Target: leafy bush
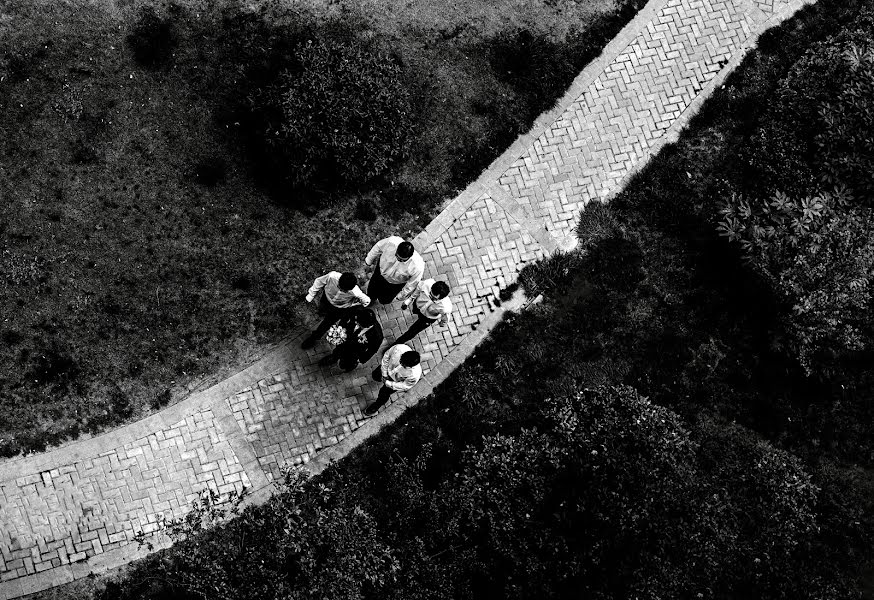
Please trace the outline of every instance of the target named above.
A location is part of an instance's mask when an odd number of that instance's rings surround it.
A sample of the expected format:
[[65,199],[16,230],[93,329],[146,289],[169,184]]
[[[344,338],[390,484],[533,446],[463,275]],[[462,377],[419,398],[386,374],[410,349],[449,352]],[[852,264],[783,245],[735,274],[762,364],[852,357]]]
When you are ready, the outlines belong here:
[[780,84],[744,154],[766,191],[783,190],[791,195],[804,194],[823,186],[847,185],[866,204],[871,205],[874,188],[870,175],[874,164],[874,67],[874,11],[869,10],[862,13],[852,26],[839,35],[814,45],[792,67]]
[[[378,532],[375,521],[351,499],[342,497],[330,488],[309,481],[302,471],[290,471],[277,494],[266,504],[241,511],[236,510],[239,498],[231,497],[229,507],[224,509],[215,493],[204,493],[187,517],[166,523],[166,530],[176,543],[170,551],[151,557],[125,581],[108,585],[101,595],[104,599],[165,598],[209,598],[217,600],[265,600],[273,598],[342,598],[357,599],[373,597],[394,580],[397,569],[397,559]],[[237,519],[227,520],[238,513]]]
[[455,598],[494,597],[511,598],[544,597],[679,597],[839,598],[845,595],[821,593],[829,586],[799,572],[799,564],[816,558],[803,551],[817,533],[816,509],[818,490],[796,459],[736,427],[712,424],[692,433],[674,413],[650,403],[629,386],[590,388],[546,403],[545,414],[549,425],[542,432],[525,430],[514,436],[493,435],[464,452],[459,474],[441,491],[442,521],[434,525],[437,548],[452,548],[452,557],[443,559]]
[[621,227],[614,213],[609,209],[608,205],[598,200],[594,200],[587,203],[580,215],[575,231],[580,248],[587,249],[596,245],[604,239],[616,233]]
[[841,44],[842,56],[842,75],[837,94],[819,109],[824,128],[815,138],[818,153],[818,159],[822,161],[824,182],[836,185],[845,185],[865,196],[863,200],[869,206],[874,206],[874,181],[871,176],[874,171],[874,11],[864,18],[865,29],[857,31],[846,43]]
[[312,481],[292,470],[281,492],[263,506],[248,508],[232,521],[225,520],[234,510],[217,508],[215,495],[205,495],[188,518],[168,523],[168,531],[178,542],[172,549],[136,568],[122,585],[106,588],[103,598],[209,597],[218,599],[323,598],[425,599],[629,597],[670,598],[845,598],[821,593],[824,587],[798,567],[811,557],[804,548],[817,534],[816,502],[819,492],[795,459],[735,427],[690,430],[675,413],[652,404],[628,386],[603,386],[540,402],[542,420],[540,428],[486,435],[472,445],[432,437],[430,428],[417,419],[394,431],[364,463],[345,464]]
[[385,174],[404,155],[412,124],[409,96],[401,66],[397,59],[373,42],[365,42],[350,35],[332,30],[300,43],[294,50],[295,67],[284,70],[272,84],[253,93],[250,99],[252,110],[264,120],[263,139],[269,150],[277,156],[277,165],[285,181],[296,187],[324,185],[328,187],[364,185]]
[[793,353],[809,374],[815,371],[822,375],[832,375],[847,352],[874,349],[874,334],[871,290],[874,283],[874,216],[871,209],[852,206],[852,197],[844,189],[795,200],[779,192],[766,201],[751,201],[737,193],[719,209],[724,218],[719,225],[720,233],[730,240],[739,242],[756,271],[765,278],[789,309],[785,316],[786,327],[792,338]]
[[170,62],[179,41],[178,35],[170,17],[160,17],[152,6],[146,6],[141,9],[137,20],[126,39],[136,61],[141,65],[148,68],[158,68]]

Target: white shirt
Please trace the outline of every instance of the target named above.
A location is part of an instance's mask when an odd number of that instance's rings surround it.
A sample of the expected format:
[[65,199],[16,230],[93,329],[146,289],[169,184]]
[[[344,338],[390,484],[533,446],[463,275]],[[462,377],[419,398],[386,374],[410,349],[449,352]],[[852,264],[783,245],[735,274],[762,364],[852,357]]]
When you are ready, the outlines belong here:
[[406,261],[397,260],[396,254],[397,248],[404,240],[398,236],[391,236],[378,241],[368,253],[364,261],[366,265],[370,266],[378,259],[378,267],[380,272],[387,282],[397,284],[405,283],[406,284],[399,294],[399,299],[405,299],[411,294],[424,274],[424,260],[415,250],[411,258]]
[[338,308],[350,308],[359,305],[367,307],[372,300],[356,285],[351,291],[345,291],[339,288],[339,281],[341,273],[335,271],[331,271],[325,275],[316,278],[306,297],[307,302],[311,302],[319,291],[324,289],[325,296],[329,303]]
[[432,286],[437,282],[433,279],[427,279],[418,283],[418,284],[406,302],[414,302],[420,313],[428,319],[440,319],[440,325],[445,325],[448,319],[448,315],[452,312],[453,308],[452,302],[448,297],[437,300],[431,299],[431,292]]
[[406,367],[400,364],[400,359],[403,354],[413,349],[404,344],[397,344],[386,351],[382,359],[381,366],[381,370],[384,384],[391,389],[397,391],[405,391],[410,389],[418,382],[422,375],[422,370],[420,364],[413,367]]

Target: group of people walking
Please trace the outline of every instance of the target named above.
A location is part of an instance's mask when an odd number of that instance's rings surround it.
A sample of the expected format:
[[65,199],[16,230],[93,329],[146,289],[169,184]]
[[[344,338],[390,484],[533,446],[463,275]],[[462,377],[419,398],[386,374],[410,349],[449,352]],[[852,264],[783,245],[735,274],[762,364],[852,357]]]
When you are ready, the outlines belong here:
[[419,353],[405,343],[436,322],[445,325],[453,308],[449,295],[450,289],[447,282],[424,278],[425,263],[412,244],[398,236],[391,236],[378,241],[366,255],[364,262],[366,271],[372,271],[366,293],[360,289],[357,276],[353,273],[332,271],[316,279],[306,295],[307,302],[313,302],[321,291],[320,310],[324,315],[323,320],[301,344],[302,349],[309,349],[336,324],[342,327],[346,334],[345,341],[337,345],[332,352],[319,361],[320,366],[338,365],[343,371],[350,371],[367,362],[382,345],[384,334],[374,312],[368,307],[374,299],[384,305],[400,298],[403,311],[410,308],[417,319],[384,353],[381,363],[372,371],[373,380],[383,382],[376,401],[367,406],[364,411],[365,416],[373,416],[389,399],[392,393],[411,389],[422,376]]

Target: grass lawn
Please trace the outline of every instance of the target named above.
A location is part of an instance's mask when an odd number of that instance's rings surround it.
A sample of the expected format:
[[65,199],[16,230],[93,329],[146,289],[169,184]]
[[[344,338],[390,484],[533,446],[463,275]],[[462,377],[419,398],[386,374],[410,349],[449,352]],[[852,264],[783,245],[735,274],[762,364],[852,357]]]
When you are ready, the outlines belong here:
[[356,268],[372,242],[388,233],[415,234],[548,106],[633,14],[632,2],[623,2],[621,11],[609,0],[480,3],[474,0],[256,3],[254,14],[267,21],[341,19],[362,35],[375,36],[399,56],[415,102],[417,134],[409,155],[398,165],[385,186],[320,196],[318,209],[272,200],[258,180],[231,105],[249,91],[238,89],[244,68],[234,54],[236,3],[190,2],[155,4],[157,14],[167,18],[177,41],[165,66],[147,69],[136,62],[127,39],[144,3],[137,1],[63,2],[8,0],[0,8],[0,301],[0,456],[30,451],[139,418],[254,361],[295,326],[313,324],[316,314],[301,300],[312,278],[331,268]]

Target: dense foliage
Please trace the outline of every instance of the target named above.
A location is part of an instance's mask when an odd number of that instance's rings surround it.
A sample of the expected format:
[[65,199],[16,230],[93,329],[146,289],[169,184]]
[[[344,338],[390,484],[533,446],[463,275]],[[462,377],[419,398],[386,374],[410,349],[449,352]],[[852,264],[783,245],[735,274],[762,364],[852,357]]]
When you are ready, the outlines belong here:
[[252,508],[231,522],[197,537],[185,537],[164,556],[152,559],[122,587],[111,585],[104,597],[207,597],[220,599],[321,598],[580,598],[646,597],[651,598],[844,598],[840,582],[823,582],[801,571],[818,530],[818,490],[795,458],[730,427],[696,437],[672,411],[653,405],[631,388],[601,386],[543,402],[541,427],[491,435],[461,450],[457,470],[433,479],[434,446],[426,444],[414,462],[392,456],[381,507],[364,490],[341,478],[332,484],[304,480],[299,472],[290,472],[283,491],[264,506]]
[[781,191],[766,201],[751,201],[736,195],[720,209],[723,219],[719,226],[721,233],[731,241],[738,241],[755,269],[768,283],[788,309],[784,315],[785,327],[791,338],[792,353],[808,373],[829,376],[839,369],[848,352],[862,352],[874,348],[874,307],[871,294],[874,287],[874,212],[867,206],[856,206],[845,188],[793,200]]
[[[173,53],[179,41],[175,25],[171,17],[161,17],[152,6],[145,6],[140,11],[137,19],[126,39],[136,61],[141,65],[148,68],[157,68],[168,64],[172,59]],[[178,16],[180,6],[173,4],[171,10]]]
[[289,184],[296,187],[365,185],[384,174],[402,158],[413,127],[408,85],[398,60],[376,43],[363,41],[348,32],[340,36],[334,29],[324,28],[316,39],[309,39],[296,45],[292,60],[293,68],[283,70],[271,85],[255,92],[251,99],[252,108],[265,122],[262,134],[275,168]]
[[[868,466],[874,456],[874,436],[868,426],[874,414],[869,400],[873,391],[869,283],[871,274],[869,201],[863,188],[851,178],[843,185],[823,179],[815,142],[828,130],[820,121],[819,110],[840,96],[844,79],[828,80],[830,71],[851,75],[844,52],[829,52],[839,61],[802,75],[798,65],[822,64],[822,48],[845,48],[843,40],[871,27],[870,7],[863,2],[817,4],[800,11],[797,17],[765,33],[744,62],[702,108],[681,143],[667,147],[611,204],[608,211],[646,251],[648,279],[634,294],[623,294],[620,306],[633,297],[636,314],[649,315],[625,342],[604,334],[606,343],[633,358],[629,381],[658,402],[666,402],[687,416],[708,405],[809,458],[830,454]],[[735,235],[736,241],[728,244],[725,234]],[[855,150],[864,159],[864,145]]]
[[783,323],[791,339],[791,351],[808,373],[829,376],[840,372],[848,354],[874,350],[874,307],[871,303],[871,284],[874,277],[874,226],[871,221],[874,198],[871,176],[874,157],[874,13],[865,10],[847,31],[814,45],[794,64],[777,88],[774,99],[744,152],[753,177],[743,185],[759,198],[751,200],[746,193],[732,193],[723,204],[720,231],[732,241],[739,241],[754,269],[767,281],[784,306]]

